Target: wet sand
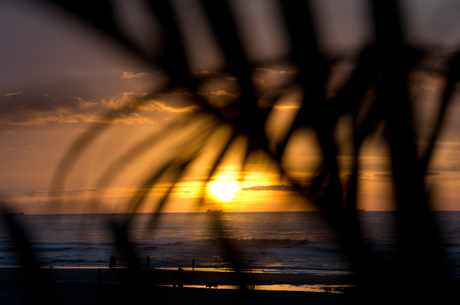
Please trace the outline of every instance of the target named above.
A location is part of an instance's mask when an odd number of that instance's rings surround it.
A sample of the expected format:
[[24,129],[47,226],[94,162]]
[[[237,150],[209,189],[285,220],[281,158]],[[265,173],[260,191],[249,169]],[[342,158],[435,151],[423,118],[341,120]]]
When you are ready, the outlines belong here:
[[[312,285],[316,284],[331,285],[345,285],[350,284],[350,278],[342,275],[333,276],[304,274],[254,273],[254,280],[256,285],[278,285],[282,284],[293,285]],[[44,268],[40,269],[46,281],[55,282],[80,283],[97,283],[97,272],[98,268]],[[229,272],[205,271],[200,271],[184,270],[184,285],[206,285],[207,283],[214,282],[219,285],[230,285],[234,283],[233,273]],[[103,283],[108,284],[123,284],[129,276],[130,270],[123,268],[111,269],[105,268],[101,268],[103,275]],[[140,275],[150,277],[150,281],[153,277],[157,285],[172,285],[172,274],[173,270],[156,269],[152,275],[152,269],[148,270],[142,269]],[[0,268],[0,281],[20,281],[24,278],[21,268]],[[250,274],[246,273],[247,281],[250,281]]]
[[[233,273],[224,272],[184,271],[184,288],[172,288],[172,270],[156,270],[154,275],[146,270],[136,274],[127,269],[103,269],[103,278],[101,283],[97,284],[97,268],[93,269],[84,268],[78,269],[40,269],[40,282],[28,285],[21,268],[0,268],[0,304],[26,304],[30,302],[36,304],[39,299],[45,299],[48,304],[135,304],[139,302],[145,303],[172,304],[237,304],[241,302],[257,304],[343,304],[343,294],[328,293],[323,291],[319,293],[295,291],[264,291],[258,290],[250,291],[230,290],[221,288],[233,283]],[[256,273],[254,280],[257,290],[257,285],[274,285],[285,284],[294,285],[317,284],[326,285],[347,284],[349,278],[333,276],[317,276],[301,274],[278,274]],[[216,283],[219,287],[215,289],[204,288],[209,283]],[[244,280],[250,281],[249,274]],[[188,288],[191,286],[203,288]]]
[[[308,304],[316,305],[323,304],[327,305],[350,304],[356,305],[365,304],[387,305],[392,303],[401,304],[445,304],[457,299],[460,294],[455,290],[455,295],[422,289],[415,291],[408,289],[392,290],[379,285],[367,290],[348,289],[345,293],[330,293],[324,289],[318,292],[257,290],[258,285],[318,285],[322,287],[351,284],[349,276],[323,276],[303,274],[279,274],[255,273],[255,290],[221,289],[233,283],[232,273],[226,272],[184,271],[184,288],[172,287],[172,270],[155,270],[155,277],[148,270],[110,269],[103,269],[103,278],[101,283],[97,283],[97,268],[62,269],[40,269],[33,281],[27,280],[22,268],[0,268],[0,305],[39,304],[55,305],[67,304],[71,305],[82,304],[136,305],[143,304],[218,305],[216,304],[257,305]],[[216,283],[218,288],[192,288],[189,286],[202,287],[211,282]],[[249,281],[251,275],[247,274],[244,280]]]
[[0,282],[0,304],[16,305],[21,304],[64,304],[68,305],[87,304],[107,304],[111,305],[126,304],[132,305],[139,304],[174,304],[187,305],[245,304],[257,305],[306,304],[319,304],[332,305],[345,303],[345,294],[304,292],[272,291],[245,291],[220,289],[188,288],[152,287],[140,294],[134,290],[126,289],[123,285],[111,284],[67,283],[54,283],[46,285],[46,295],[39,297],[35,294],[30,294],[19,282]]

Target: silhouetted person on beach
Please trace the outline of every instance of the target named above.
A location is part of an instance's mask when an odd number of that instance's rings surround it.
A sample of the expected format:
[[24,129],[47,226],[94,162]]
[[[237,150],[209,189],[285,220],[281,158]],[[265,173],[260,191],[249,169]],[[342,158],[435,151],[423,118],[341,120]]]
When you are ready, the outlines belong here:
[[192,262],[192,270],[194,270],[195,263],[195,259],[193,259]]
[[250,275],[250,290],[254,290],[255,288],[255,276],[252,272]]
[[184,281],[184,276],[183,269],[179,267],[178,272],[178,287],[181,288],[183,287]]
[[101,283],[103,278],[103,274],[101,268],[99,268],[97,274],[97,281],[99,285]]
[[146,269],[149,269],[150,259],[149,255],[148,257],[147,255],[146,262]]
[[175,270],[173,270],[172,274],[173,288],[177,287],[176,286],[177,278],[177,274]]
[[115,268],[116,268],[116,259],[115,255],[111,255],[113,256],[110,256],[109,267],[110,269]]

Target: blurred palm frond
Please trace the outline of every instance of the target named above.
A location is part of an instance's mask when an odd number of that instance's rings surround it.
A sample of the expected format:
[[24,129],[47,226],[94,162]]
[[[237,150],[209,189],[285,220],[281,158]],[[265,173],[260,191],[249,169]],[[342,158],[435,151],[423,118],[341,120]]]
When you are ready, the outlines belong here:
[[[436,121],[429,138],[429,144],[423,154],[418,151],[410,96],[408,91],[409,75],[416,69],[425,69],[419,65],[427,52],[406,44],[403,12],[395,0],[379,0],[369,1],[368,15],[373,22],[374,41],[360,51],[356,65],[344,85],[331,98],[327,88],[327,82],[337,58],[330,58],[320,49],[310,1],[272,1],[280,8],[292,48],[290,57],[273,59],[295,66],[298,72],[290,82],[278,88],[262,90],[255,85],[251,75],[262,64],[248,59],[237,24],[228,1],[202,0],[200,4],[227,65],[219,72],[232,76],[240,89],[239,95],[230,103],[217,107],[201,96],[198,91],[199,86],[213,79],[215,75],[196,78],[190,73],[184,41],[171,1],[146,1],[152,17],[161,25],[164,39],[164,54],[157,59],[123,34],[115,20],[111,1],[82,1],[74,2],[50,0],[48,2],[74,14],[114,41],[147,65],[160,67],[168,73],[170,81],[167,85],[106,115],[102,121],[107,122],[148,102],[153,96],[185,87],[197,110],[167,125],[161,132],[150,135],[127,151],[102,174],[99,180],[100,185],[107,186],[130,163],[153,146],[162,145],[167,138],[198,123],[191,140],[183,140],[167,161],[152,169],[136,193],[126,205],[126,212],[134,213],[140,210],[152,189],[166,176],[172,181],[152,212],[151,224],[154,228],[173,190],[181,181],[193,162],[205,152],[213,151],[215,155],[204,178],[197,206],[203,206],[206,195],[206,187],[216,174],[231,146],[244,136],[248,144],[239,151],[244,156],[241,166],[242,177],[250,155],[263,151],[297,192],[320,209],[339,233],[355,273],[357,283],[366,288],[379,283],[399,289],[408,285],[404,279],[411,277],[411,288],[421,291],[450,292],[453,285],[449,267],[445,260],[443,247],[424,180],[459,77],[460,52],[455,55],[445,76],[447,80]],[[386,141],[390,152],[398,212],[399,256],[390,261],[383,261],[367,244],[356,214],[360,151],[365,140],[373,135],[380,124],[384,124]],[[321,155],[321,162],[315,165],[317,172],[314,178],[306,184],[307,177],[299,178],[291,173],[282,160],[295,133],[303,129],[312,130]],[[296,86],[302,88],[303,96],[296,114],[283,138],[273,148],[265,128],[268,118],[275,110],[276,102],[293,91]],[[96,123],[72,145],[61,161],[52,184],[52,189],[62,189],[76,161],[109,125]],[[351,116],[352,174],[346,183],[341,177],[338,157],[340,148],[335,136],[339,120],[345,116]],[[223,225],[216,217],[215,226],[223,238],[222,250],[236,272],[243,270],[243,263],[224,231]],[[126,235],[127,226],[116,229],[120,245],[130,258],[130,266],[137,266],[135,254]],[[231,131],[220,147],[206,145],[209,138],[222,127],[229,127]],[[262,108],[259,102],[263,97],[266,102]],[[125,226],[132,220],[128,216]],[[241,288],[246,286],[241,279]]]

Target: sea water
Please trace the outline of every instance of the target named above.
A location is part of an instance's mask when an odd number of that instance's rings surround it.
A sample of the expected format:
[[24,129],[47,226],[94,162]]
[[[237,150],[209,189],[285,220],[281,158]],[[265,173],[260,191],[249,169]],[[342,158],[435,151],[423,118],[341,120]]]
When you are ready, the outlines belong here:
[[[150,266],[166,268],[190,268],[194,259],[194,268],[225,270],[229,267],[222,245],[222,237],[228,238],[234,252],[246,267],[256,272],[308,273],[313,274],[349,274],[351,270],[345,254],[338,241],[338,236],[320,212],[262,212],[224,213],[166,213],[161,215],[154,228],[149,227],[153,214],[137,214],[133,216],[128,236],[141,262],[145,263],[145,257],[150,256]],[[117,258],[117,267],[125,265],[125,259],[118,249],[109,223],[122,219],[125,215],[101,214],[87,214],[83,215],[22,215],[14,216],[23,226],[40,265],[47,267],[108,267],[110,256],[114,254]],[[366,241],[382,256],[391,255],[396,250],[397,238],[394,222],[394,212],[369,212],[358,212]],[[442,228],[442,235],[447,247],[447,256],[457,271],[460,258],[460,212],[438,212],[437,217]],[[2,225],[0,233],[0,266],[19,266],[21,262],[16,252],[9,232]],[[217,230],[213,220],[217,217],[220,221],[222,230]]]

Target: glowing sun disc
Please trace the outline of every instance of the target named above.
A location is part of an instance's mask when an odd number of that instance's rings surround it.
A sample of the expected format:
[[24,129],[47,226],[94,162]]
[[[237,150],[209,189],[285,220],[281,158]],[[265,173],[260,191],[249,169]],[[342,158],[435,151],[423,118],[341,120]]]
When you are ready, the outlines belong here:
[[209,188],[211,193],[218,199],[222,201],[228,201],[232,200],[235,196],[237,189],[238,185],[236,181],[213,181],[212,183],[211,181]]

